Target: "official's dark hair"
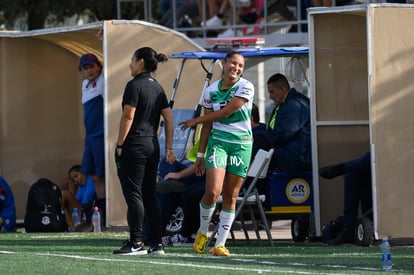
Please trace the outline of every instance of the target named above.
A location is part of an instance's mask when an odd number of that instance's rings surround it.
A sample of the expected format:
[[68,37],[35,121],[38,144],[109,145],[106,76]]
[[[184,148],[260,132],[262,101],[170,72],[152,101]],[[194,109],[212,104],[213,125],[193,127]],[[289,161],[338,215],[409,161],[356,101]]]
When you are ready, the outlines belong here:
[[273,75],[268,79],[267,84],[273,83],[276,87],[281,88],[287,88],[288,91],[290,89],[290,85],[287,79],[283,74],[277,73]]
[[144,47],[137,49],[134,54],[134,57],[138,60],[142,58],[144,60],[144,64],[146,71],[151,72],[153,72],[157,70],[158,63],[160,62],[162,63],[168,61],[168,57],[162,53],[158,53],[153,49],[149,47]]
[[252,107],[252,114],[251,112],[252,119],[254,123],[259,123],[260,121],[260,117],[258,107],[253,102]]

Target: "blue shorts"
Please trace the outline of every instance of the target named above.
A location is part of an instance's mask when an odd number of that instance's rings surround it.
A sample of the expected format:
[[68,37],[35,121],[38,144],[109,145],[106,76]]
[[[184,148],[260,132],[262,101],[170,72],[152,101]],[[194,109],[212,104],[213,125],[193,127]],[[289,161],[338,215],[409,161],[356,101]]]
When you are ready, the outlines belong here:
[[83,157],[82,159],[81,170],[82,173],[88,175],[94,175],[100,177],[105,177],[105,168],[104,145],[104,135],[94,137],[89,137],[85,139],[85,145]]

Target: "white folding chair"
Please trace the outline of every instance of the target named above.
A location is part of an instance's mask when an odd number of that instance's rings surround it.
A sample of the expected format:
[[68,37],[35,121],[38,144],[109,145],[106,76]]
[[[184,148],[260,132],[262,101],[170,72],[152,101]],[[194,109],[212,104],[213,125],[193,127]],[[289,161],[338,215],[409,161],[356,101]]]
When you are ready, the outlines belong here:
[[[257,207],[261,219],[270,245],[274,245],[269,226],[265,214],[262,203],[266,200],[265,195],[259,195],[256,185],[258,180],[266,178],[268,169],[273,153],[273,149],[267,151],[259,149],[250,165],[247,176],[242,185],[243,196],[238,197],[236,207],[235,220],[237,220],[240,216],[244,232],[247,239],[249,239],[244,223],[244,218],[239,214],[246,208],[248,208],[253,224],[256,235],[259,241],[261,240],[254,216],[253,207]],[[218,223],[210,237],[207,246],[213,240],[218,230]],[[247,189],[245,185],[246,180],[249,176],[253,179]],[[216,203],[219,204],[222,202],[220,197]],[[233,233],[232,235],[234,239]]]

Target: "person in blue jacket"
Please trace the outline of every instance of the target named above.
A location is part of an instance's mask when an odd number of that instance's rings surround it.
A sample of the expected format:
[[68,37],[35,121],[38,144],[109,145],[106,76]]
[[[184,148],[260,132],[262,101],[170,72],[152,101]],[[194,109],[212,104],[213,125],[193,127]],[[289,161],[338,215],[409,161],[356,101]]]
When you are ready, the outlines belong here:
[[11,232],[15,230],[16,220],[16,213],[15,202],[12,190],[4,178],[0,175],[0,232]]
[[267,86],[269,94],[269,98],[274,101],[275,107],[270,117],[268,125],[268,131],[273,144],[274,152],[274,157],[273,164],[270,168],[271,170],[294,171],[304,171],[311,170],[311,147],[310,124],[310,105],[309,98],[296,90],[295,88],[291,87],[286,77],[282,74],[276,73],[269,78],[267,82]]

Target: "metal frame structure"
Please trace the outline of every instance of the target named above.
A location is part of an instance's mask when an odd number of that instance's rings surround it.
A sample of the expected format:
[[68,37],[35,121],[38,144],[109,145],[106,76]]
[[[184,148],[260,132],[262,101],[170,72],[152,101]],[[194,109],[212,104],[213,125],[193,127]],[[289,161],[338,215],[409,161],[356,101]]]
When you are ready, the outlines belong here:
[[124,2],[143,2],[144,4],[144,20],[150,22],[152,21],[152,1],[150,0],[117,0],[117,19],[122,19],[121,16],[121,4]]

